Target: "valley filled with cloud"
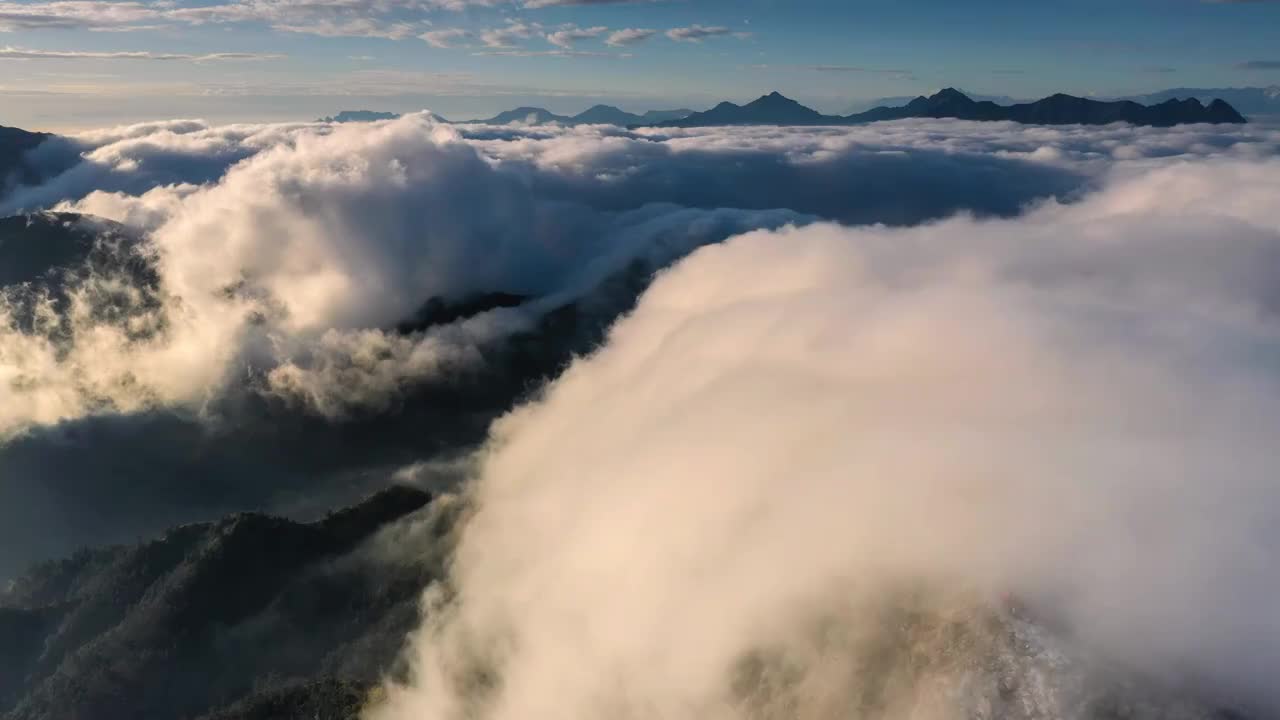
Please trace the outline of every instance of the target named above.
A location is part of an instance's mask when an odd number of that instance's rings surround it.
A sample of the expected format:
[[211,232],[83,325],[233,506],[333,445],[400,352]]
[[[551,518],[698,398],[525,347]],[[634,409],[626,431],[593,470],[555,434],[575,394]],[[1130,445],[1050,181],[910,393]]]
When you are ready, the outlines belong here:
[[[844,127],[643,128],[448,124],[425,112],[373,123],[218,124],[176,119],[55,137],[27,157],[40,176],[0,198],[0,580],[31,564],[247,509],[309,519],[396,482],[427,488],[456,504],[447,547],[401,661],[365,712],[371,718],[552,718],[1084,717],[1113,701],[1125,717],[1211,717],[1218,707],[1263,715],[1280,709],[1270,670],[1280,662],[1280,622],[1270,605],[1280,588],[1274,448],[1280,437],[1280,129],[1268,124],[1158,128],[909,120]],[[399,554],[437,552],[410,530]],[[999,613],[1014,614],[1013,632],[991,626]]]

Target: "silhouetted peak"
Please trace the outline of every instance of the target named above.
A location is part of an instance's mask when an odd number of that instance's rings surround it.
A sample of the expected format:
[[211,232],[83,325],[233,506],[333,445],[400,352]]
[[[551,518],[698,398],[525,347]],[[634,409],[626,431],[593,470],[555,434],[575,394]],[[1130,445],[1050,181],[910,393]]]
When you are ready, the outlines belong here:
[[936,101],[945,101],[958,100],[972,102],[969,97],[955,88],[949,87],[941,90],[934,94],[930,99]]
[[752,106],[759,106],[763,105],[772,106],[792,106],[799,105],[798,102],[787,97],[776,91],[763,96],[750,104]]
[[1240,114],[1234,106],[1224,100],[1219,98],[1212,101],[1203,112],[1210,117],[1210,122],[1239,123],[1244,123],[1248,121]]

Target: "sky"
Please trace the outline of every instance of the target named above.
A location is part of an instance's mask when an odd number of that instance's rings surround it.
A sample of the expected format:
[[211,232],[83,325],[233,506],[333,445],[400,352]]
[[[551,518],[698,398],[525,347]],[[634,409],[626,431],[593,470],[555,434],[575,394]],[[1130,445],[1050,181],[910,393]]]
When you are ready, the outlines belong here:
[[534,104],[572,114],[600,101],[634,111],[680,107],[702,109],[724,99],[745,101],[775,89],[826,112],[842,112],[853,104],[878,97],[918,95],[952,85],[972,92],[1030,99],[1057,92],[1106,97],[1177,87],[1267,86],[1280,84],[1280,0],[545,0],[54,0],[0,2],[0,124],[38,129],[65,130],[161,118],[197,117],[220,122],[312,119],[346,109],[431,110],[452,119],[481,118],[518,105]]

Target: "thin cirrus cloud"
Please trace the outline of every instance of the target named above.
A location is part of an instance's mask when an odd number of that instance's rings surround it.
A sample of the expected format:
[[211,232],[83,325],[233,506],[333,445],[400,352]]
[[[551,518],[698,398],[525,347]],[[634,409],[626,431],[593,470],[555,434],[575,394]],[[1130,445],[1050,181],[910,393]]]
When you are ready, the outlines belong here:
[[510,57],[625,57],[625,55],[594,51],[583,51],[567,49],[541,50],[531,50],[519,49],[499,50],[481,50],[472,54],[479,56]]
[[250,0],[192,7],[175,7],[169,3],[146,3],[129,0],[55,0],[35,3],[0,2],[0,32],[47,29],[106,31],[144,30],[166,25],[198,25],[259,22],[278,30],[329,36],[354,36],[400,38],[411,37],[419,24],[386,19],[394,14],[419,13],[443,9],[461,9],[465,4],[447,0],[413,0],[398,3],[387,0],[281,0],[277,2]]
[[[503,4],[496,0],[408,0],[401,2],[386,0],[279,0],[275,2],[243,0],[190,7],[176,7],[171,3],[148,3],[131,0],[54,0],[50,2],[0,2],[0,32],[46,29],[109,31],[143,30],[165,25],[196,25],[259,22],[279,30],[330,36],[388,37],[395,40],[411,37],[430,23],[422,16],[433,11],[460,11],[474,7],[495,7]],[[531,9],[560,6],[613,4],[635,0],[524,0],[519,7]],[[402,18],[417,15],[417,19],[390,21],[390,17]]]
[[561,48],[570,49],[577,41],[596,39],[608,33],[609,28],[601,26],[582,28],[575,26],[569,26],[548,34],[546,38],[549,43]]
[[292,24],[276,24],[272,27],[278,31],[329,37],[362,37],[398,40],[413,37],[421,29],[417,25],[403,22],[383,23],[370,19],[358,18],[344,21],[322,20]]
[[[658,34],[658,30],[629,28],[614,31],[604,26],[582,27],[570,24],[550,31],[537,23],[511,21],[507,25],[475,31],[459,28],[440,28],[421,33],[417,37],[433,47],[447,49],[478,47],[484,55],[551,56],[582,55],[593,56],[607,53],[574,51],[578,42],[603,39],[605,44],[612,47],[623,47],[637,44]],[[540,38],[556,48],[549,50],[539,50],[522,47],[522,42]]]
[[811,66],[812,70],[823,73],[862,74],[881,75],[886,75],[907,79],[914,78],[913,71],[905,69],[887,69],[869,68],[854,66],[824,64]]
[[90,0],[67,0],[43,3],[0,2],[0,32],[48,29],[80,29],[96,31],[140,29],[148,24],[164,19],[164,13],[153,6],[139,2],[102,2]]
[[433,30],[419,35],[420,39],[433,47],[444,49],[453,48],[465,44],[472,38],[472,34],[465,30],[457,28]]
[[611,33],[606,40],[606,44],[613,46],[629,46],[641,43],[657,35],[658,31],[653,29],[633,28],[624,28]]
[[[432,47],[443,49],[471,48],[478,45],[482,52],[476,54],[524,56],[583,54],[570,52],[577,41],[598,38],[609,31],[604,27],[580,28],[576,26],[567,26],[547,34],[537,24],[513,23],[501,27],[485,29],[475,32],[460,28],[447,28],[428,31],[417,36]],[[538,51],[520,47],[521,41],[532,40],[540,35],[558,49]]]
[[[521,3],[522,7],[533,9],[547,7],[576,6],[588,6],[645,2],[653,2],[658,0],[525,0]],[[473,4],[492,4],[491,0],[479,0],[479,2]]]
[[490,48],[503,49],[516,47],[518,41],[531,39],[543,31],[540,25],[516,21],[511,21],[505,26],[487,29],[480,32],[478,37],[483,45]]
[[690,26],[670,29],[665,33],[668,38],[681,42],[699,42],[705,39],[734,34],[729,28],[722,26],[706,26],[695,24]]
[[[625,28],[614,30],[604,26],[582,27],[570,24],[548,32],[540,24],[512,21],[506,26],[479,31],[478,36],[481,45],[491,51],[483,54],[515,54],[523,56],[552,55],[600,55],[593,52],[572,52],[577,42],[602,39],[605,45],[618,48],[633,46],[649,40],[659,34],[659,30],[643,28]],[[740,33],[721,26],[695,25],[673,28],[662,33],[671,40],[679,42],[698,43],[705,39],[724,36],[747,37],[747,33]],[[433,46],[443,48],[461,47],[464,41],[477,37],[470,32],[460,29],[443,29],[424,33],[420,37]],[[559,50],[538,51],[519,47],[519,42],[540,36]],[[910,75],[909,71],[882,71],[897,75]]]
[[227,61],[248,61],[280,59],[286,56],[279,54],[270,54],[235,52],[199,54],[175,53],[159,53],[148,51],[105,52],[83,51],[56,51],[19,48],[7,46],[0,48],[0,59],[35,60],[144,60],[206,62]]
[[[0,32],[39,30],[85,30],[95,32],[128,32],[168,27],[261,24],[280,32],[329,37],[357,37],[402,40],[416,37],[439,49],[477,45],[491,49],[518,49],[521,42],[540,37],[561,50],[572,49],[577,42],[603,39],[608,46],[623,47],[642,43],[662,33],[677,42],[695,43],[718,36],[747,36],[724,26],[695,24],[666,30],[565,25],[550,30],[535,22],[514,19],[499,27],[473,30],[434,27],[428,17],[433,12],[500,6],[498,0],[302,0],[243,0],[196,6],[176,6],[170,3],[149,3],[132,0],[59,0],[25,3],[0,0]],[[525,9],[645,2],[654,0],[524,0],[517,5]]]

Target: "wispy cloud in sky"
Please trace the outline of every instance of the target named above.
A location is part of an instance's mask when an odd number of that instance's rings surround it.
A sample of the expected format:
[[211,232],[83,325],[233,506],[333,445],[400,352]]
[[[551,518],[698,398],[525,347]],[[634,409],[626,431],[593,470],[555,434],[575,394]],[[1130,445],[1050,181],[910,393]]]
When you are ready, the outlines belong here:
[[612,32],[607,39],[606,43],[613,46],[628,46],[641,43],[655,36],[659,32],[653,29],[631,28],[626,28]]
[[546,38],[552,44],[562,48],[571,48],[577,41],[584,40],[596,39],[609,32],[609,28],[602,26],[583,28],[571,25],[548,34]]
[[666,34],[670,39],[683,42],[698,42],[708,38],[730,35],[732,31],[727,27],[721,26],[705,26],[696,24],[691,26],[674,28],[667,31]]
[[136,60],[205,62],[226,61],[250,61],[280,59],[286,57],[280,54],[231,52],[198,54],[176,53],[159,53],[147,51],[126,51],[114,52],[37,50],[6,46],[0,48],[0,59],[37,60]]

